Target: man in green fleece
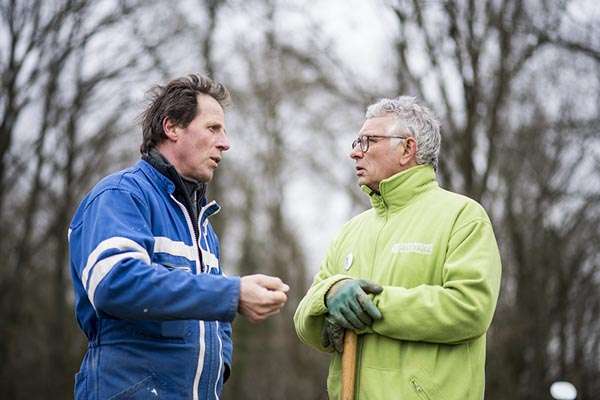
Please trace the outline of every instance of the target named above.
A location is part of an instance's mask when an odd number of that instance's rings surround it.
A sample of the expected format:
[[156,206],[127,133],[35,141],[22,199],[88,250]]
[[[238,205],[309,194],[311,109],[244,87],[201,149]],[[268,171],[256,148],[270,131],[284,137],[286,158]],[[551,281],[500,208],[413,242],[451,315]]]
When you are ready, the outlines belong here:
[[484,397],[486,332],[491,322],[499,293],[501,266],[497,244],[489,218],[484,209],[472,199],[441,189],[435,179],[441,139],[439,124],[430,110],[411,97],[404,96],[393,99],[383,99],[368,107],[365,121],[350,152],[361,188],[370,198],[373,207],[347,222],[331,245],[310,289],[299,305],[294,318],[297,334],[303,342],[320,350],[334,353],[329,367],[328,390],[331,399],[339,399],[343,329],[353,329],[358,334],[356,398],[367,400],[391,399],[480,400]]

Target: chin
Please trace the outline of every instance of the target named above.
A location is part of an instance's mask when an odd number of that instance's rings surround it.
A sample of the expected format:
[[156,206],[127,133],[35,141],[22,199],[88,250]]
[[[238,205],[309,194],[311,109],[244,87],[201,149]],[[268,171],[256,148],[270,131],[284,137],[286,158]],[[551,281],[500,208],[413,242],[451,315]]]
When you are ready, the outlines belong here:
[[212,172],[210,173],[206,173],[199,176],[198,179],[201,182],[207,183],[211,181],[213,178],[214,174]]
[[197,173],[190,176],[193,180],[200,182],[207,183],[213,178],[213,174],[211,173]]

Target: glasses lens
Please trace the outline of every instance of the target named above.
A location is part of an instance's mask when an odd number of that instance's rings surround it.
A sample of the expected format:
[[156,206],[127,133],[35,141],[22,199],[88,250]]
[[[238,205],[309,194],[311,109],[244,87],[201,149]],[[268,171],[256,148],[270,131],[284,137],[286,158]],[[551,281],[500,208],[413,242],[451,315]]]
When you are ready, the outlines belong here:
[[366,153],[369,147],[369,140],[368,136],[361,136],[360,139],[360,143],[361,151]]
[[352,143],[352,150],[354,150],[358,144],[359,142],[358,138],[357,140],[356,138]]

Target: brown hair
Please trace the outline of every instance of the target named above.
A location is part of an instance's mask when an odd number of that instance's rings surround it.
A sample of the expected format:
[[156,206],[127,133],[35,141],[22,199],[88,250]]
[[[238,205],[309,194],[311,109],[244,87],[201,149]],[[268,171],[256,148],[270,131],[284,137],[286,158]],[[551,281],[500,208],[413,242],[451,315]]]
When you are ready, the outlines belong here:
[[143,155],[166,139],[163,129],[163,120],[168,118],[179,126],[185,129],[201,110],[198,109],[197,95],[204,94],[211,96],[224,108],[230,101],[230,93],[224,85],[205,76],[198,74],[192,74],[186,77],[177,78],[169,82],[164,86],[156,85],[149,91],[150,97],[150,103],[140,116],[143,139],[139,150]]

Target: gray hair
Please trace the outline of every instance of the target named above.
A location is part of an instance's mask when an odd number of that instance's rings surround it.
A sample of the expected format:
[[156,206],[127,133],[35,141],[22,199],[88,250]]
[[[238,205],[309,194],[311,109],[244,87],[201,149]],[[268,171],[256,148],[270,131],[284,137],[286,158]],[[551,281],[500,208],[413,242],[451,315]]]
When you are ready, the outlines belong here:
[[366,112],[366,119],[374,118],[392,114],[396,122],[392,129],[391,135],[401,134],[402,129],[408,129],[414,137],[417,143],[416,160],[417,164],[430,164],[437,170],[441,140],[440,129],[440,124],[430,109],[425,106],[418,103],[416,97],[406,96],[401,96],[393,99],[384,98],[369,106]]

